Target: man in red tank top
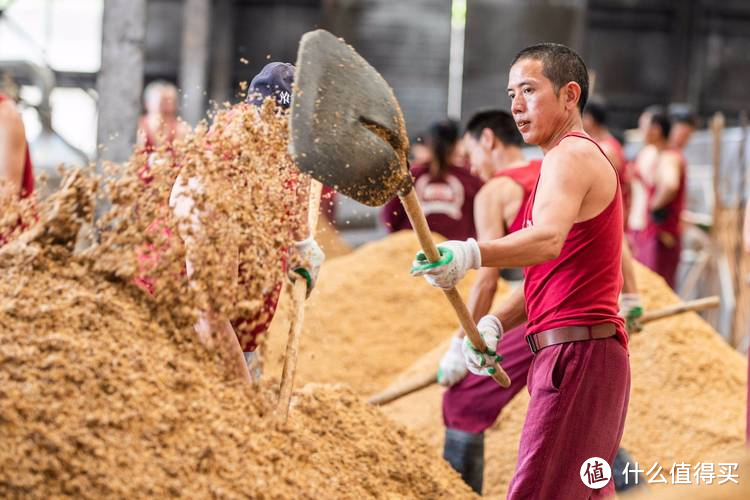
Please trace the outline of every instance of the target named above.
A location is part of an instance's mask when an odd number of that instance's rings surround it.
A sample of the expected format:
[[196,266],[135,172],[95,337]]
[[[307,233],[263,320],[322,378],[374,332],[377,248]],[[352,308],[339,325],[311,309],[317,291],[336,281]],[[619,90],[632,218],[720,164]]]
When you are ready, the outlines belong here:
[[[0,207],[13,207],[20,200],[31,196],[34,189],[34,180],[28,145],[26,141],[24,124],[15,104],[7,95],[0,93]],[[15,215],[11,227],[0,227],[0,246],[5,243],[9,233],[13,232],[19,225],[23,226],[23,221],[15,222]]]
[[671,287],[675,286],[676,273],[681,251],[681,231],[680,216],[685,203],[686,189],[686,167],[684,157],[680,151],[671,147],[668,140],[670,136],[671,124],[666,112],[660,108],[650,108],[642,119],[641,126],[644,138],[644,148],[639,152],[634,165],[634,188],[639,194],[635,197],[629,220],[629,234],[635,258],[664,278]]
[[452,288],[472,267],[526,267],[526,282],[492,315],[482,317],[477,326],[489,349],[481,354],[465,339],[462,348],[469,370],[478,375],[491,375],[498,360],[497,345],[504,331],[527,321],[526,339],[534,355],[528,375],[528,387],[531,397],[520,443],[517,467],[507,498],[574,499],[612,495],[614,488],[610,473],[600,482],[583,472],[592,457],[598,471],[613,462],[621,438],[629,396],[630,373],[624,322],[618,315],[617,298],[621,288],[622,203],[617,173],[595,141],[584,133],[580,115],[588,95],[588,72],[582,59],[568,47],[548,43],[530,46],[519,53],[510,68],[508,89],[513,117],[526,143],[539,145],[545,154],[539,179],[531,194],[521,230],[488,242],[450,241],[440,245],[442,258],[437,265],[426,265],[424,255],[417,254],[412,274],[424,276],[433,286]]

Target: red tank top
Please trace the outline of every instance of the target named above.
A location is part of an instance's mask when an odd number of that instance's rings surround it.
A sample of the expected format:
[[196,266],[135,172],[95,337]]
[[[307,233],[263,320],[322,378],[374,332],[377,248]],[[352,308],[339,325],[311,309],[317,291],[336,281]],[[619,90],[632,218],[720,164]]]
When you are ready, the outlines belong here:
[[[618,295],[622,287],[621,252],[623,217],[619,180],[617,190],[612,200],[604,210],[591,219],[573,224],[567,236],[559,256],[554,260],[525,268],[525,295],[528,321],[527,335],[563,326],[591,326],[604,323],[612,323],[616,326],[617,336],[623,345],[627,347],[627,337],[623,320],[618,314]],[[527,204],[524,227],[533,225],[533,207],[538,182]],[[561,138],[576,137],[591,141],[606,156],[596,142],[584,133],[570,132]]]
[[[26,145],[24,167],[22,177],[21,189],[19,195],[21,199],[29,197],[33,194],[34,188],[34,184],[33,169],[30,156],[28,142]],[[1,93],[0,93],[0,103],[9,98]]]
[[532,160],[524,166],[503,170],[495,175],[496,178],[507,177],[511,179],[521,186],[524,192],[522,202],[516,216],[508,229],[509,234],[522,229],[525,218],[526,208],[532,191],[538,179],[542,163],[542,160]]

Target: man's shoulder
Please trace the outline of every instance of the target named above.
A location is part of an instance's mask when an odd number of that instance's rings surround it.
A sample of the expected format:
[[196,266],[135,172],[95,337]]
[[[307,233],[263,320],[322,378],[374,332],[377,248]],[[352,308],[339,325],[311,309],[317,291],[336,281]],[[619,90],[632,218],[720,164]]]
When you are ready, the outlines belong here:
[[543,173],[549,165],[553,164],[560,168],[576,170],[592,165],[605,164],[609,167],[609,161],[597,145],[591,140],[574,137],[569,137],[562,141],[555,147],[548,151],[544,158],[542,166]]

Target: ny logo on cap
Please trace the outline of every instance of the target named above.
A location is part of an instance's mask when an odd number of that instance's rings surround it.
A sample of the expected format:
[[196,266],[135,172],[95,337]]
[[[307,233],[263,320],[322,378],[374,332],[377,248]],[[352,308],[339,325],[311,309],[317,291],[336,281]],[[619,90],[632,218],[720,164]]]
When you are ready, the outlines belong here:
[[281,91],[279,94],[279,102],[280,104],[289,105],[290,103],[290,99],[291,97],[289,92],[287,91]]

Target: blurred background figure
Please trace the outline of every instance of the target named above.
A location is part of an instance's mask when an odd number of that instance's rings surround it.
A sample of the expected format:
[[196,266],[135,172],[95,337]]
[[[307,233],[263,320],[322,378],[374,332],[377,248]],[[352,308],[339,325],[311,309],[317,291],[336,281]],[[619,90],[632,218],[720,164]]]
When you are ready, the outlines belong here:
[[[417,150],[418,158],[429,160],[424,163],[414,163],[411,169],[415,182],[415,190],[421,202],[430,228],[448,239],[464,239],[476,236],[473,211],[474,199],[483,182],[466,169],[463,151],[459,144],[460,138],[458,123],[452,120],[444,120],[432,124],[424,135],[424,145],[427,150]],[[398,198],[394,198],[383,207],[382,218],[389,233],[412,227]]]
[[668,112],[671,123],[671,130],[669,138],[669,145],[673,148],[682,152],[688,145],[698,125],[698,118],[691,105],[684,103],[671,103],[668,108]]
[[584,129],[600,146],[609,160],[617,170],[621,186],[624,208],[626,214],[629,206],[629,184],[627,168],[627,163],[622,144],[619,140],[612,135],[608,127],[607,105],[604,99],[598,96],[593,96],[587,103],[582,116]]
[[189,130],[189,126],[178,118],[178,93],[176,85],[164,80],[156,80],[145,86],[143,94],[143,101],[145,113],[139,120],[137,138],[139,146],[148,153],[163,145],[169,145],[177,139],[183,136]]
[[633,170],[631,211],[628,221],[630,238],[634,256],[639,261],[660,275],[674,288],[676,271],[680,260],[681,244],[680,216],[685,204],[686,183],[685,174],[685,162],[681,153],[673,148],[669,143],[671,123],[665,109],[660,107],[649,107],[642,113],[639,123],[644,145],[636,158]]
[[0,90],[0,247],[6,243],[10,234],[19,226],[24,224],[21,215],[20,206],[17,201],[30,197],[34,189],[34,180],[28,145],[26,140],[24,124],[13,100]]

